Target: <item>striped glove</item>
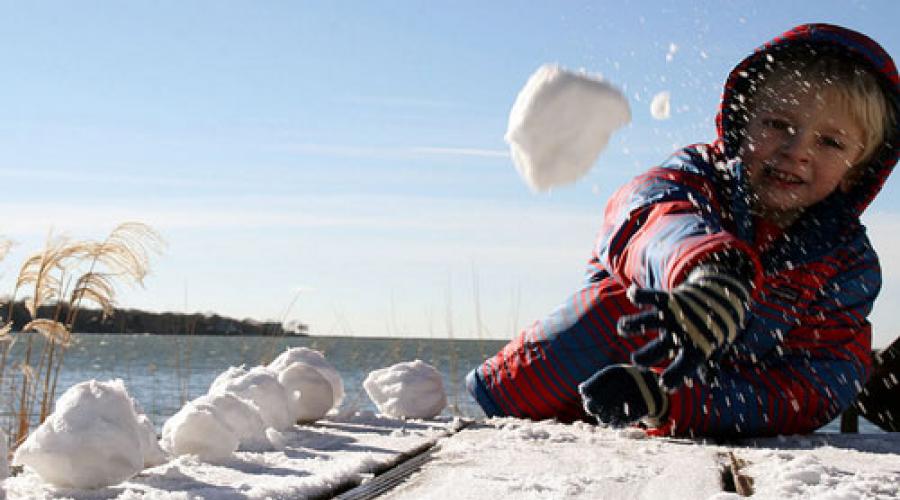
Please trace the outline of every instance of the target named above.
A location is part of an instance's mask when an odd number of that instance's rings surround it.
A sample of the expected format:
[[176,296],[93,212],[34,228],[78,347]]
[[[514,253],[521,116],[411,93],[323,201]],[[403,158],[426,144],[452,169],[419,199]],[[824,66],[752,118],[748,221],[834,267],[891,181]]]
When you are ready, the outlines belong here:
[[654,306],[651,310],[620,318],[618,325],[619,333],[624,336],[644,335],[647,330],[659,330],[659,336],[632,354],[632,361],[638,366],[651,367],[675,355],[674,360],[662,373],[662,385],[668,390],[674,390],[707,365],[722,348],[732,343],[742,329],[749,309],[750,300],[749,283],[719,266],[708,266],[700,265],[692,271],[684,282],[670,292],[650,289],[630,288],[628,294],[630,300],[638,306]]
[[644,368],[625,364],[619,364],[606,367],[578,386],[585,411],[601,422],[617,427],[625,426],[643,420],[655,427],[667,412],[668,400],[654,373]]

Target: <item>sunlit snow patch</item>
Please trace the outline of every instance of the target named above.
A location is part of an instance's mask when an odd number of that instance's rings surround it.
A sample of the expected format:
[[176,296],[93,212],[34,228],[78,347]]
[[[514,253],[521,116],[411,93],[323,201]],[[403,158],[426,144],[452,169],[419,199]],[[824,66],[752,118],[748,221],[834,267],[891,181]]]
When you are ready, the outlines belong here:
[[620,91],[599,77],[568,71],[556,65],[543,65],[531,76],[519,93],[511,110],[505,139],[509,143],[513,162],[526,183],[535,191],[543,191],[578,180],[590,169],[606,146],[612,133],[630,121],[631,113],[627,100]]
[[369,373],[363,384],[365,391],[381,413],[394,418],[419,418],[426,419],[436,417],[448,404],[440,373],[432,366],[420,360],[410,362],[404,362]]
[[142,428],[132,400],[128,395],[121,379],[104,382],[91,380],[77,384],[66,391],[57,402],[55,410],[40,427],[25,440],[15,453],[13,463],[22,464],[36,471],[41,478],[58,487],[89,489],[113,485],[129,479],[143,469]]
[[650,107],[650,110],[652,117],[658,120],[664,120],[670,117],[670,91],[662,91],[655,95],[652,100]]

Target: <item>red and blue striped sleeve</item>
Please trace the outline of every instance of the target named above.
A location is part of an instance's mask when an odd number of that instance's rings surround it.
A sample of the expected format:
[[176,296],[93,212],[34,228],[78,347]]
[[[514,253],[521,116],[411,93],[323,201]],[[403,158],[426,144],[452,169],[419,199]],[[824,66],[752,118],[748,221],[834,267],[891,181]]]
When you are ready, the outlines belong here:
[[634,179],[616,192],[607,204],[602,228],[595,247],[595,255],[600,264],[620,283],[626,287],[635,284],[641,287],[668,290],[680,283],[694,265],[715,253],[731,249],[743,250],[759,270],[757,253],[723,226],[723,210],[731,210],[728,206],[723,207],[717,186],[720,181],[713,160],[710,146],[699,145],[683,149],[660,166]]

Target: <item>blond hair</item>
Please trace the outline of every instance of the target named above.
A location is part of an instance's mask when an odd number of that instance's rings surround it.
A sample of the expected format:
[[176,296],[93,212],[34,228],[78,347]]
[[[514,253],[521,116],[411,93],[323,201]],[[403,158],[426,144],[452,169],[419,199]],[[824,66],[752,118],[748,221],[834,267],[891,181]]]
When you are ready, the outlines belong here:
[[[793,81],[807,88],[815,87],[821,91],[827,91],[837,99],[834,105],[839,106],[850,115],[863,130],[865,141],[862,145],[862,153],[854,166],[864,165],[871,161],[893,133],[897,118],[885,92],[882,88],[876,76],[870,69],[847,58],[824,54],[818,54],[812,48],[804,48],[798,51],[790,51],[780,57],[773,55],[768,59],[771,64],[766,66],[772,71],[765,77],[766,83],[772,84],[776,82]],[[763,81],[759,81],[763,88],[767,86]]]

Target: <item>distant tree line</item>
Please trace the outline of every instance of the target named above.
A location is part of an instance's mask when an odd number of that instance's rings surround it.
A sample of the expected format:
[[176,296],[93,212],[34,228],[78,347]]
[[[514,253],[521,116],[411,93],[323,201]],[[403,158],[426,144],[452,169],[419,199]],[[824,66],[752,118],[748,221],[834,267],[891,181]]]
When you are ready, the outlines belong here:
[[[248,318],[240,320],[211,313],[204,314],[196,313],[187,314],[168,312],[157,313],[134,309],[118,309],[105,318],[100,310],[83,308],[79,310],[72,332],[77,333],[146,333],[162,335],[252,335],[261,336],[306,335],[308,331],[308,326],[295,320],[286,325],[273,321],[259,321]],[[13,331],[19,331],[32,319],[25,306],[24,300],[13,303]],[[39,318],[66,318],[67,305],[60,306],[42,306],[37,313]],[[9,303],[5,303],[0,306],[0,318],[5,323],[9,318]]]

